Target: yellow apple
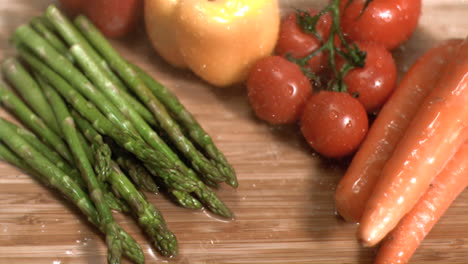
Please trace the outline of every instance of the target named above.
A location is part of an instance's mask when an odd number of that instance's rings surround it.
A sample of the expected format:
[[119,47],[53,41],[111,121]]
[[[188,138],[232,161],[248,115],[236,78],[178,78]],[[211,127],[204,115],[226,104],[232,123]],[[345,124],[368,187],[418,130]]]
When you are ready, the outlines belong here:
[[[203,79],[216,86],[227,86],[245,81],[252,65],[258,60],[272,53],[277,40],[280,20],[279,8],[277,0],[161,0],[145,0],[145,14],[148,32],[155,48],[170,64],[180,67],[186,66]],[[151,16],[159,16],[157,19]],[[150,6],[154,10],[149,10]]]

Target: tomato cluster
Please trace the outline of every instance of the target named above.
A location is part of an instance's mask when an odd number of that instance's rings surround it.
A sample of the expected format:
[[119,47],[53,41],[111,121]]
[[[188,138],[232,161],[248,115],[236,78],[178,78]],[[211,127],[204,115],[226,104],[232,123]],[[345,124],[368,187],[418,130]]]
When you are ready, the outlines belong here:
[[275,54],[258,61],[251,70],[247,83],[248,99],[257,117],[273,125],[299,123],[302,134],[313,149],[320,154],[332,158],[343,157],[354,153],[366,135],[369,125],[369,114],[376,114],[391,94],[397,80],[397,70],[391,51],[409,38],[416,26],[420,14],[421,0],[335,0],[322,10],[312,9],[304,11],[296,11],[286,14],[282,20]]

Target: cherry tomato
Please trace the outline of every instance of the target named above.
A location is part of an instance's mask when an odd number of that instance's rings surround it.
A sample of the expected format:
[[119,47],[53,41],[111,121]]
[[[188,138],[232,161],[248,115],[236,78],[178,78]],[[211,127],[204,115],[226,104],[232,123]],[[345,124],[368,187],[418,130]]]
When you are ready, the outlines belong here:
[[324,156],[331,158],[337,158],[349,155],[356,151],[361,142],[364,138],[368,130],[368,119],[367,114],[362,104],[348,93],[327,91],[322,91],[311,96],[306,105],[303,112],[300,125],[302,133],[308,143],[315,151]]
[[[302,58],[308,55],[322,46],[322,43],[312,34],[304,32],[297,23],[297,17],[296,12],[291,12],[285,16],[281,23],[279,35],[275,52],[277,55],[284,56],[289,53],[293,58]],[[327,40],[329,36],[331,25],[331,17],[329,13],[321,16],[316,26],[316,32],[321,36],[323,43]],[[308,65],[311,71],[317,73],[321,71],[327,64],[326,54],[322,52],[313,57],[308,61]],[[319,10],[311,8],[309,11],[310,16],[313,16],[317,14]]]
[[354,0],[346,7],[347,0],[340,0],[342,14],[341,21],[341,27],[344,33],[353,41],[370,41],[380,43],[390,50],[397,47],[409,38],[412,33],[416,28],[421,11],[421,0],[372,0],[361,15],[364,4],[367,0]]
[[356,42],[356,43],[360,49],[366,52],[366,57],[365,64],[363,68],[356,67],[347,73],[344,78],[344,81],[347,86],[348,92],[352,95],[357,94],[357,98],[364,106],[366,110],[370,113],[379,109],[386,101],[395,87],[397,75],[397,70],[395,62],[391,53],[383,46],[377,43],[363,42]]
[[271,124],[284,124],[294,122],[298,120],[307,99],[312,94],[312,85],[302,72],[299,66],[280,56],[270,56],[258,61],[253,67],[249,75],[247,82],[247,86],[248,98],[254,111],[259,118],[266,121]]

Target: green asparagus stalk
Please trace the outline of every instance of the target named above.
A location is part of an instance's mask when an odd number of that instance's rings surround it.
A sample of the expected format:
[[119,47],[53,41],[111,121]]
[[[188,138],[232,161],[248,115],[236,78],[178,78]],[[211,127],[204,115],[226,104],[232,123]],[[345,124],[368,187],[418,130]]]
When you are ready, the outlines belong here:
[[34,54],[40,58],[55,71],[65,79],[76,89],[91,101],[95,103],[98,108],[105,114],[108,119],[123,130],[135,132],[129,121],[125,119],[121,112],[111,103],[107,99],[102,93],[95,88],[92,84],[71,62],[58,52],[45,40],[28,25],[22,25],[15,30],[14,37],[18,43],[15,45],[23,45],[29,48]]
[[[6,124],[6,120],[0,118],[0,141],[2,141],[8,146],[10,150],[14,150],[15,154],[24,162],[32,168],[45,179],[53,187],[59,191],[78,207],[83,214],[87,217],[89,221],[97,227],[103,232],[105,231],[102,227],[97,211],[88,195],[80,188],[78,184],[35,149],[31,146],[20,136]],[[144,263],[144,256],[140,247],[132,237],[122,230],[118,230],[123,239],[124,254],[136,263]],[[38,174],[31,174],[34,176]]]
[[[177,254],[177,241],[175,236],[167,227],[165,221],[159,211],[151,204],[147,202],[145,198],[128,179],[115,162],[110,164],[112,170],[108,180],[111,184],[113,188],[122,198],[126,200],[133,209],[139,223],[153,242],[156,249],[164,256],[172,256]],[[94,145],[106,145],[101,135],[94,129],[90,123],[80,116],[77,112],[72,110],[71,114],[79,128],[88,140]]]
[[[198,210],[203,208],[203,206],[201,202],[197,199],[190,193],[174,189],[170,189],[169,188],[168,193],[173,200],[174,201],[178,204],[186,208]],[[144,165],[147,170],[154,175],[158,173],[156,172],[155,172],[154,168],[148,165]]]
[[48,177],[48,182],[63,193],[70,199],[88,216],[90,221],[99,225],[99,218],[92,203],[85,192],[67,175],[63,172],[40,153],[32,147],[8,125],[6,120],[0,117],[0,140],[4,142],[10,149],[15,151],[18,156],[31,167],[43,175]]
[[[176,189],[170,188],[169,192],[177,203],[184,207],[192,209],[201,209],[202,205],[197,199],[192,196],[188,192],[182,191]],[[79,115],[76,111],[72,111],[71,113],[73,117],[80,129],[89,141],[95,141],[99,142],[103,141],[101,136],[93,127],[90,123]],[[153,175],[157,175],[158,173],[153,166],[149,165],[144,165],[149,172]],[[113,149],[118,149],[118,147],[113,147]]]
[[193,180],[181,176],[181,169],[173,166],[174,164],[168,160],[164,154],[150,147],[138,137],[116,127],[107,119],[102,114],[95,106],[88,101],[79,93],[70,86],[66,81],[38,59],[26,49],[20,45],[17,48],[19,54],[28,64],[31,67],[45,79],[64,97],[66,101],[76,109],[82,116],[88,120],[99,133],[109,136],[119,145],[136,156],[143,162],[157,169],[158,174],[169,187],[180,190],[190,192],[197,188],[197,183]]
[[203,149],[205,154],[215,163],[217,167],[227,178],[226,183],[236,188],[238,185],[236,174],[234,170],[227,160],[222,152],[218,149],[209,135],[192,115],[180,102],[176,96],[169,90],[136,65],[131,65],[137,72],[140,77],[145,83],[146,85],[152,92],[170,112],[171,114],[188,133],[190,137],[199,147]]
[[59,39],[55,33],[46,25],[47,21],[44,17],[33,17],[35,18],[31,19],[30,23],[34,30],[38,32],[43,38],[49,42],[49,44],[62,54],[69,60],[73,62],[73,57],[68,53],[68,49],[61,39]]
[[[89,144],[88,142],[82,133],[78,133],[78,138],[79,136],[80,143],[83,147],[83,148],[86,153],[86,155],[91,162],[93,165],[94,163],[94,153],[91,147],[91,146],[87,145]],[[51,89],[53,89],[52,87]],[[73,115],[72,116],[73,118]],[[76,124],[76,121],[75,122]]]
[[114,152],[116,156],[115,160],[119,166],[123,169],[130,178],[137,188],[143,191],[154,193],[158,193],[159,189],[152,176],[146,169],[137,159],[122,150],[117,153]]
[[67,146],[64,141],[43,122],[41,118],[36,115],[26,104],[11,91],[7,87],[4,83],[0,81],[0,102],[3,102],[3,105],[12,113],[24,124],[28,127],[46,143],[47,145],[56,149],[59,154],[68,161],[72,162],[73,158],[69,151]]
[[110,165],[112,161],[112,157],[111,159],[112,153],[110,147],[106,144],[92,144],[92,149],[95,156],[94,161],[94,165],[95,171],[97,175],[97,179],[102,182],[106,181],[110,172]]
[[[177,191],[172,191],[171,193],[178,203],[184,207],[189,208],[195,209],[199,209],[200,205],[199,201],[206,206],[208,210],[220,216],[227,218],[232,218],[235,216],[231,211],[222,201],[216,194],[216,193],[197,178],[195,174],[189,174],[192,179],[198,183],[198,188],[194,192],[198,200],[193,197],[188,193]],[[151,172],[152,168],[148,166],[145,167]]]
[[176,237],[168,228],[164,219],[159,211],[150,203],[144,197],[135,187],[125,175],[120,170],[114,162],[112,172],[109,180],[114,188],[129,204],[133,208],[139,224],[144,230],[146,235],[152,240],[154,246],[161,255],[169,257],[177,254],[178,246]]
[[58,125],[52,110],[43,95],[38,85],[31,75],[27,71],[15,58],[11,57],[3,61],[2,66],[3,73],[6,78],[15,88],[27,104],[44,122],[51,130],[57,134],[60,133]]
[[8,163],[22,170],[26,173],[30,175],[36,175],[36,177],[40,182],[49,187],[50,187],[50,185],[47,180],[38,174],[25,162],[0,141],[0,161],[3,161]]
[[[69,20],[58,8],[53,5],[50,5],[47,10],[45,15],[51,19],[47,19],[54,27],[70,46],[77,44],[81,45],[86,51],[99,65],[102,70],[112,82],[116,84],[121,90],[122,95],[129,103],[146,121],[152,125],[156,125],[157,123],[151,113],[137,100],[134,97],[127,93],[127,88],[111,69],[108,64],[94,49],[87,41],[84,37]],[[61,54],[67,54],[66,57],[71,56],[68,52],[68,49],[64,51],[57,49]]]
[[172,119],[166,109],[152,93],[145,84],[139,77],[137,73],[119,54],[99,31],[94,26],[86,17],[81,15],[76,18],[75,23],[80,30],[87,39],[108,62],[112,69],[114,69],[130,88],[152,113],[155,118],[158,122],[159,126],[163,128],[170,137],[173,143],[178,149],[190,161],[193,168],[203,176],[213,181],[221,182],[225,180],[225,176],[220,173],[217,168],[198,151],[193,145],[191,141],[187,139],[176,122]]
[[12,129],[15,133],[22,137],[25,141],[38,151],[51,162],[74,180],[81,188],[85,188],[85,184],[82,179],[78,170],[70,166],[68,162],[66,162],[63,158],[50,148],[39,140],[34,134],[26,129],[7,121],[3,122]]
[[[92,148],[88,146],[88,141],[84,138],[81,132],[77,134],[85,141],[84,148],[88,158],[93,165],[97,173],[100,178],[99,183],[101,187],[104,191],[104,198],[108,204],[109,208],[113,209],[118,208],[118,210],[127,213],[131,211],[127,202],[121,199],[121,195],[114,190],[108,183],[109,174],[112,173],[112,167],[114,162],[111,158],[111,152],[108,146],[104,144],[100,145],[92,144]],[[111,188],[112,192],[108,190]]]
[[[91,163],[87,157],[79,139],[77,131],[73,120],[65,103],[60,96],[52,89],[48,89],[48,99],[54,110],[55,114],[65,136],[65,138],[74,156],[75,160],[83,178],[87,183],[91,198],[99,214],[103,228],[106,234],[106,241],[108,248],[108,263],[116,264],[121,262],[122,250],[122,242],[120,236],[120,231],[121,227],[117,224],[112,214],[110,209],[105,202],[103,191]],[[98,159],[96,168],[100,168],[98,171],[102,181],[106,179],[109,172],[109,162],[105,163],[106,158]],[[99,149],[100,153],[105,150]],[[110,161],[110,153],[109,158]]]

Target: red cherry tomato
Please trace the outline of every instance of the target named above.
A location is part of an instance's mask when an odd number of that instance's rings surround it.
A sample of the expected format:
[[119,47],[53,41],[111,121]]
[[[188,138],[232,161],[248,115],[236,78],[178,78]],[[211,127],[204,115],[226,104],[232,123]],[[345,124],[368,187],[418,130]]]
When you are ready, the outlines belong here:
[[[277,55],[284,56],[289,53],[294,58],[302,58],[308,55],[322,46],[322,43],[312,34],[303,32],[297,22],[297,17],[296,12],[291,12],[285,16],[281,23],[279,35],[275,52]],[[331,25],[331,17],[329,13],[321,16],[316,26],[316,31],[321,36],[323,43],[327,40],[329,36]],[[327,64],[326,54],[322,52],[308,60],[308,65],[311,71],[317,73],[321,71]],[[315,16],[319,10],[311,8],[309,11],[310,16]]]
[[346,4],[349,0],[340,0],[342,14],[341,21],[341,27],[344,33],[353,41],[370,41],[380,43],[390,50],[397,47],[409,38],[412,33],[416,28],[421,11],[421,0],[372,0],[362,14],[360,14],[366,0],[354,0],[345,8]]
[[375,43],[371,43],[355,42],[361,50],[366,52],[366,57],[365,64],[363,68],[356,67],[347,73],[344,78],[344,81],[347,86],[348,92],[352,95],[356,94],[358,95],[357,99],[363,104],[366,110],[370,113],[379,109],[386,101],[395,87],[397,75],[397,70],[395,62],[391,53],[382,45]]
[[360,102],[347,93],[327,91],[322,91],[310,97],[304,109],[301,119],[301,131],[310,146],[321,155],[331,158],[337,158],[349,155],[356,151],[361,142],[364,138],[368,130],[368,119],[366,111]]
[[247,86],[248,98],[254,111],[259,118],[266,121],[271,124],[284,124],[294,122],[298,120],[308,97],[310,97],[312,90],[311,84],[302,72],[299,66],[280,56],[270,56],[260,60],[255,64],[250,73],[247,82]]

